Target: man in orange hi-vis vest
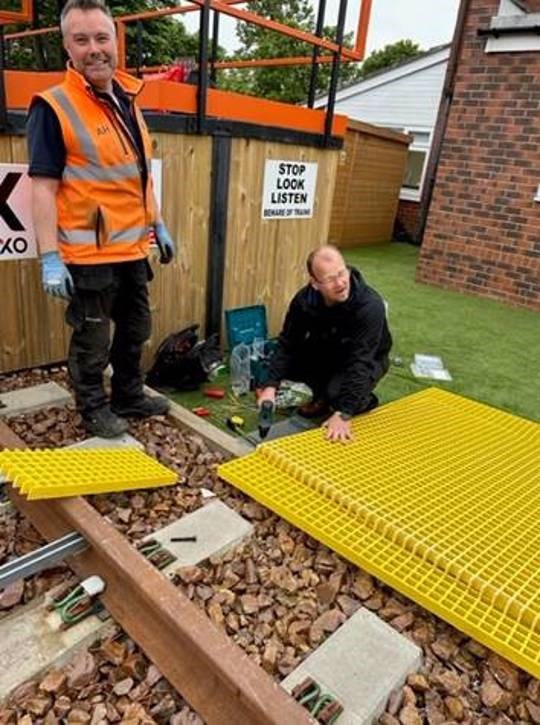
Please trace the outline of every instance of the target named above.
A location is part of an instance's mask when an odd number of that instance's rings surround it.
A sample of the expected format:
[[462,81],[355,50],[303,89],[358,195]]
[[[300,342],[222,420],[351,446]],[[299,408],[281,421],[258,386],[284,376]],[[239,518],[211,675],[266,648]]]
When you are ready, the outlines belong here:
[[[41,254],[43,287],[48,294],[68,300],[66,319],[72,329],[68,365],[78,409],[90,434],[111,438],[124,433],[128,427],[125,417],[145,417],[165,414],[170,406],[166,398],[144,395],[141,355],[143,344],[150,337],[151,322],[147,286],[153,275],[147,260],[151,235],[155,236],[163,263],[171,262],[176,248],[157,210],[150,173],[151,139],[140,111],[134,102],[143,82],[117,70],[117,48],[114,24],[108,7],[100,0],[68,0],[61,14],[61,30],[69,61],[64,83],[34,97],[28,119],[28,136],[34,224]],[[110,400],[104,389],[103,373],[110,362],[113,369]],[[115,326],[112,344],[110,338],[111,320]]]

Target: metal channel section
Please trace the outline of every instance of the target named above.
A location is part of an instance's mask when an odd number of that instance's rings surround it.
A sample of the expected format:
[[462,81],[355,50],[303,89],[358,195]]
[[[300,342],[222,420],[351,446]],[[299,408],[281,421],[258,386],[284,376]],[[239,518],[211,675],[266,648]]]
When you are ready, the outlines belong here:
[[[7,483],[6,490],[13,503],[49,542],[75,530],[88,544],[88,549],[68,559],[67,564],[81,578],[98,574],[107,584],[101,599],[113,618],[142,649],[175,688],[209,725],[237,725],[244,722],[253,725],[302,725],[316,722],[269,675],[251,661],[246,654],[221,631],[214,627],[205,614],[156,569],[111,525],[84,498],[76,497],[54,500],[28,501]],[[0,420],[0,448],[22,448],[25,444]]]
[[56,565],[69,557],[84,551],[89,544],[78,533],[70,533],[36,550],[0,566],[0,590],[16,580],[27,577],[38,572]]

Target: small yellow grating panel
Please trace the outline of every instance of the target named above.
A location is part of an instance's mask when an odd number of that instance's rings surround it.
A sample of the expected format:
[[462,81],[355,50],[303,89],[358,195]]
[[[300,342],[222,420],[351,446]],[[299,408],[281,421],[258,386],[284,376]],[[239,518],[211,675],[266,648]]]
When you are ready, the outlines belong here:
[[7,450],[0,452],[0,472],[30,500],[103,493],[176,484],[178,477],[176,473],[136,448],[123,447],[116,449],[69,450],[65,449],[46,450]]
[[353,421],[355,440],[345,446],[326,442],[320,429],[263,444],[252,454],[220,465],[220,476],[355,563],[539,678],[540,674],[540,425],[438,389],[432,388],[387,405]]

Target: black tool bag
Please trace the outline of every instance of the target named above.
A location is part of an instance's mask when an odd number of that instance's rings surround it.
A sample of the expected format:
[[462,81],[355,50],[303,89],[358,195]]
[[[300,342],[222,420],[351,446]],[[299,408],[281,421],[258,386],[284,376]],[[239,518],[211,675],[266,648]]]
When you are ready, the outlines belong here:
[[220,365],[222,360],[216,333],[205,340],[199,340],[197,332],[199,325],[195,324],[189,327],[168,336],[161,344],[156,352],[154,362],[147,376],[146,380],[149,385],[155,387],[170,387],[184,391],[197,389],[202,383],[207,381],[209,373]]

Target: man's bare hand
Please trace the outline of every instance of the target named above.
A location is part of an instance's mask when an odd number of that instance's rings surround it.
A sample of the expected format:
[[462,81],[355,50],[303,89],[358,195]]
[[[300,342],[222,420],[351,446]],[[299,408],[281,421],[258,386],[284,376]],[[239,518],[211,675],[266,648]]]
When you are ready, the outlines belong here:
[[323,423],[322,427],[326,429],[326,439],[332,442],[341,442],[345,443],[351,441],[353,438],[352,429],[350,420],[343,420],[339,413],[335,413]]
[[257,401],[257,405],[260,407],[264,401],[270,401],[273,405],[275,402],[276,392],[276,388],[269,386],[262,389],[258,396]]

